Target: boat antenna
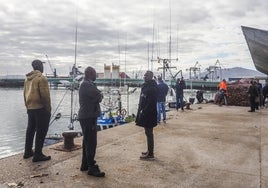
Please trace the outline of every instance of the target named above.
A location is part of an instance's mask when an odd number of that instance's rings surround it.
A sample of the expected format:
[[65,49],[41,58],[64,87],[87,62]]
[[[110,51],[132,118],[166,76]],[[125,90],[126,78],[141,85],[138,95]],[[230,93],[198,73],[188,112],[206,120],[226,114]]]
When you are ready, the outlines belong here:
[[120,73],[121,59],[121,48],[120,44],[119,31],[118,34],[118,57],[119,71],[119,86],[121,89],[121,77]]
[[150,70],[150,65],[149,67],[150,62],[149,53],[149,40],[148,42],[147,48],[148,58],[148,70]]
[[[152,36],[153,34],[152,43],[152,48],[151,46],[152,50],[151,48],[152,52],[152,56],[151,59],[154,59],[154,44],[155,40],[154,42],[155,36],[155,18],[154,20],[155,14],[155,10],[153,10],[153,27]],[[153,63],[151,60],[151,69],[153,72]],[[149,48],[148,46],[148,50],[149,52]],[[149,47],[149,44],[148,45]]]
[[171,0],[169,0],[170,15],[170,21],[169,34],[169,52],[170,66],[171,64]]
[[126,70],[127,58],[126,60],[127,56],[126,58],[127,54],[127,36],[126,34],[125,48],[125,67],[124,80],[124,87],[126,84]]

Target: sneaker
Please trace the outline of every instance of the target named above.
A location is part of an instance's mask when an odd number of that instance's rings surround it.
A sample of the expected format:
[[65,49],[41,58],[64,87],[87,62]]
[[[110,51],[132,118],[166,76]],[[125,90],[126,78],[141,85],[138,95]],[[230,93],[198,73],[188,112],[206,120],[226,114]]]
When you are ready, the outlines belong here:
[[163,123],[166,124],[166,120],[163,120]]
[[148,155],[148,151],[144,152],[141,152],[142,155]]
[[140,156],[140,159],[143,160],[154,160],[154,158],[155,160],[154,155],[150,155],[148,152],[147,155],[144,155]]
[[34,154],[34,152],[32,151],[30,152],[25,152],[23,156],[24,159],[27,159],[33,156]]
[[47,156],[43,154],[41,155],[35,155],[32,160],[32,162],[38,162],[51,160],[51,156]]
[[105,175],[105,173],[100,171],[99,167],[97,166],[99,165],[94,165],[90,167],[89,166],[88,175],[89,175],[97,177],[104,177]]

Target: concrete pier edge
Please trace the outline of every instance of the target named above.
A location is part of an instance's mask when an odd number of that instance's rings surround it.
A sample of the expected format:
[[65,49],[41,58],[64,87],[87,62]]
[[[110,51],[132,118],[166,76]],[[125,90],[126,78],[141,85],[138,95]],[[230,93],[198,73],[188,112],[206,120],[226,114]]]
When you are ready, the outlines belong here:
[[[63,144],[62,142],[55,145],[51,145],[44,148],[44,153],[53,157],[50,161],[34,163],[29,159],[23,159],[22,154],[0,159],[1,174],[0,179],[0,187],[107,187],[220,187],[234,187],[238,188],[253,187],[268,187],[268,109],[261,109],[253,113],[248,113],[249,107],[225,106],[220,107],[213,104],[193,104],[189,110],[181,111],[171,110],[168,114],[167,123],[158,125],[154,130],[155,140],[155,161],[141,161],[139,157],[142,151],[146,151],[146,138],[143,129],[131,123],[98,132],[98,144],[96,160],[100,168],[106,173],[106,177],[102,178],[93,177],[79,170],[81,162],[81,149],[67,152],[52,149]],[[73,139],[76,145],[81,145],[82,137]]]

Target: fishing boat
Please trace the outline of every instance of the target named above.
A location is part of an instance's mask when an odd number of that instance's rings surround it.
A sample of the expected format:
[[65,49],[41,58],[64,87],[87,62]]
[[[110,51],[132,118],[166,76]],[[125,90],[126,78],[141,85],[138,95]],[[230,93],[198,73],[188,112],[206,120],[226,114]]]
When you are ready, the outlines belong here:
[[102,112],[100,116],[98,117],[97,122],[98,129],[99,131],[103,130],[127,123],[133,121],[135,117],[133,115],[129,115],[127,109],[123,108],[122,105],[122,101],[121,96],[123,95],[127,95],[127,99],[129,99],[129,95],[135,92],[136,88],[130,91],[128,87],[124,87],[126,88],[104,88],[103,91],[104,97],[102,103],[100,104],[101,106]]
[[250,53],[256,69],[261,72],[267,75],[268,75],[268,31],[244,26],[241,26],[242,30],[246,40]]

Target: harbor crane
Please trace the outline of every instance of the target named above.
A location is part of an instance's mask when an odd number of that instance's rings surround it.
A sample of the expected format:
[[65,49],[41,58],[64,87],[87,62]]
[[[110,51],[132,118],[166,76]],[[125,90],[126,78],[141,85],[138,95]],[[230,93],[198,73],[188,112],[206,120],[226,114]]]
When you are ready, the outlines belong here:
[[56,79],[57,75],[55,67],[54,69],[53,69],[48,57],[48,55],[46,55],[47,60],[52,73],[53,73],[53,77],[55,77]]
[[[189,71],[189,77],[190,81],[192,79],[198,79],[198,78],[200,75],[200,66],[201,66],[198,61],[197,61],[194,66],[189,68],[190,69],[186,69],[186,71]],[[192,75],[193,72],[193,77]],[[198,76],[197,74],[198,72]]]
[[[212,80],[221,80],[222,78],[222,72],[220,64],[220,62],[217,58],[217,60],[215,64],[216,65],[210,66],[207,68],[208,73],[205,77],[205,79],[210,78]],[[209,76],[211,77],[208,77]]]

